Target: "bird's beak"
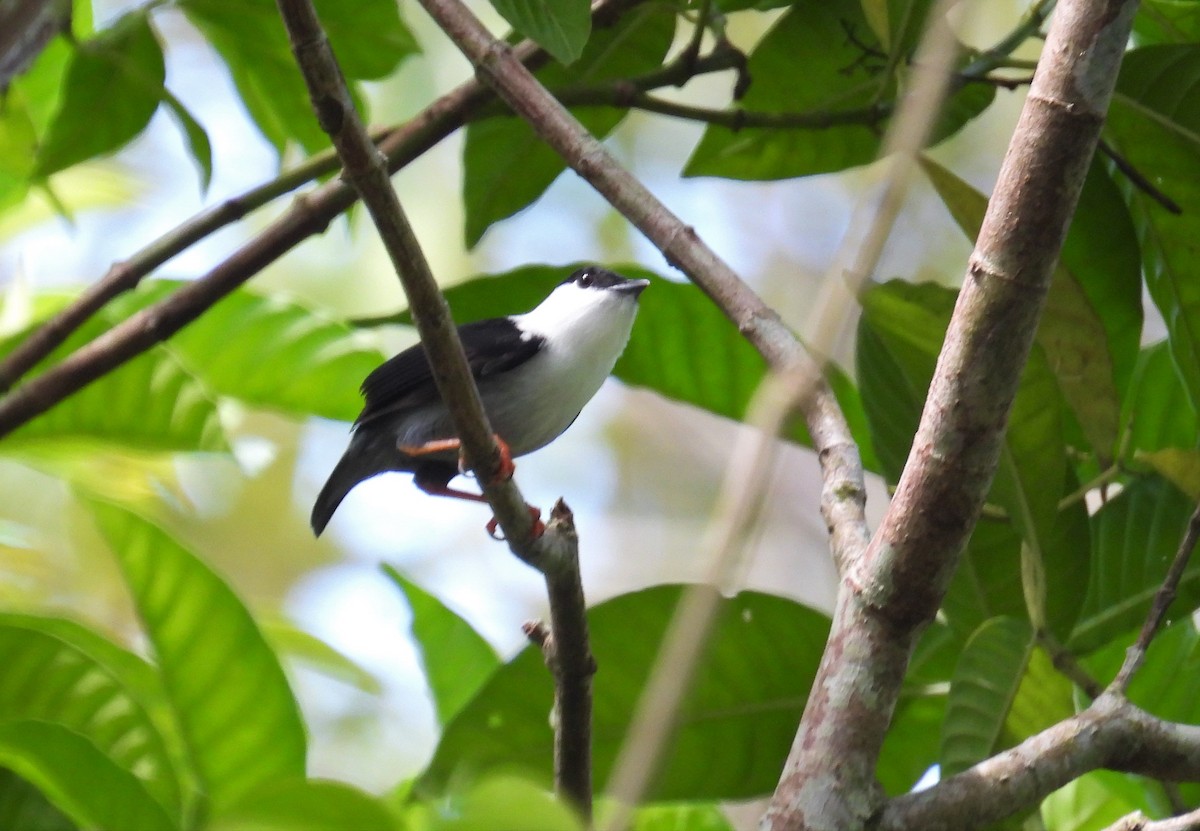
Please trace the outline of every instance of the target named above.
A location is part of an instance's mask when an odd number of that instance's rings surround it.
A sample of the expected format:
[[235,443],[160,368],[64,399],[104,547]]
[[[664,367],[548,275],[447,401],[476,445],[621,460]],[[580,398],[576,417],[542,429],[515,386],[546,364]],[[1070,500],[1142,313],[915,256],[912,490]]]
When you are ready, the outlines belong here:
[[636,298],[646,288],[650,285],[650,281],[645,279],[638,279],[628,281],[612,287],[616,292],[631,294]]

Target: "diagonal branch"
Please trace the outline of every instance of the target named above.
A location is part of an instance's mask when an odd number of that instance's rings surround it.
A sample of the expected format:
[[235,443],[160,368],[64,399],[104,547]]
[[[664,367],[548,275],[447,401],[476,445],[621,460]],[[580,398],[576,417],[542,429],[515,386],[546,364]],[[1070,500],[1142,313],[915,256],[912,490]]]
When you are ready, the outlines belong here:
[[[803,411],[813,442],[821,460],[827,490],[839,508],[826,516],[836,516],[838,521],[867,528],[860,497],[863,492],[861,460],[847,424],[831,390],[793,332],[713,250],[614,159],[600,143],[519,63],[509,46],[493,37],[461,0],[422,0],[422,5],[473,64],[479,77],[496,90],[515,112],[530,123],[536,133],[663,253],[669,263],[679,268],[709,296],[778,373],[800,372],[816,378],[812,394],[804,397]],[[835,541],[851,544],[862,537],[858,534],[835,535]]]

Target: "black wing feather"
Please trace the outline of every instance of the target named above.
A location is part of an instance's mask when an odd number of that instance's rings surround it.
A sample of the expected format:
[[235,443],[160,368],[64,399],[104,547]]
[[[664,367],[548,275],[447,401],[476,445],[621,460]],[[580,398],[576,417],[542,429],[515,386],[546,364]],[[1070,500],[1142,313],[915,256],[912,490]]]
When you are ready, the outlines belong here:
[[[438,395],[431,368],[423,347],[419,343],[399,353],[372,371],[363,382],[361,389],[367,403],[355,424],[360,424],[391,412],[436,401]],[[470,370],[477,381],[518,366],[533,357],[543,347],[544,339],[535,335],[525,336],[510,318],[493,318],[463,325],[458,330]]]

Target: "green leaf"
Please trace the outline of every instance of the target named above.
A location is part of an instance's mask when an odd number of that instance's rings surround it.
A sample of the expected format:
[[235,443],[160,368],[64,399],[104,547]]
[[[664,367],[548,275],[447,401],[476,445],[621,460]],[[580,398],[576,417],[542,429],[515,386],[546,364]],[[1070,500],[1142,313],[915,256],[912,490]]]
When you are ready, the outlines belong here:
[[[87,386],[15,431],[4,441],[8,452],[32,450],[45,454],[71,451],[68,442],[91,442],[138,451],[215,451],[227,448],[215,405],[204,386],[164,347],[154,347]],[[108,330],[101,319],[93,319],[82,326],[34,370],[44,370]],[[0,344],[0,355],[8,352],[29,330]]]
[[[1157,477],[1143,477],[1134,481],[1122,492],[1107,502],[1093,517],[1093,548],[1091,573],[1081,615],[1067,645],[1078,655],[1094,650],[1141,624],[1174,556],[1194,505],[1172,485]],[[1200,606],[1200,562],[1193,557],[1180,583],[1178,595],[1171,609],[1171,618],[1183,617]]]
[[320,638],[299,628],[290,621],[280,619],[268,620],[259,619],[259,626],[274,651],[281,657],[304,663],[327,677],[341,681],[369,694],[377,696],[383,694],[383,686],[379,678],[348,656]]
[[1134,24],[1134,37],[1139,46],[1166,43],[1185,44],[1200,41],[1200,4],[1192,0],[1145,0],[1139,4]]
[[153,90],[162,88],[165,77],[165,66],[161,48],[144,9],[127,14],[111,27],[93,39],[79,43],[66,73],[60,107],[39,148],[35,174],[45,176],[90,158],[115,152],[146,128],[161,99]]
[[[348,327],[279,297],[264,297],[245,290],[236,290],[170,340],[170,349],[216,393],[252,405],[299,416],[315,415],[352,422],[363,407],[357,384],[386,359],[377,349],[370,348]],[[181,285],[174,281],[151,281],[136,293],[115,303],[114,314],[122,317],[162,299]]]
[[104,503],[87,500],[102,533],[115,554],[153,647],[168,698],[179,722],[203,789],[218,810],[236,801],[258,786],[281,779],[304,777],[306,736],[299,712],[280,665],[247,610],[217,575],[158,527],[129,512]]
[[1125,184],[1125,196],[1141,242],[1143,270],[1149,292],[1167,325],[1172,354],[1194,406],[1200,403],[1200,183],[1195,174],[1200,164],[1200,46],[1193,44],[1182,46],[1155,46],[1133,50],[1124,56],[1115,96],[1106,123],[1106,135],[1117,151],[1145,177],[1176,202],[1183,213],[1175,215],[1131,184]]
[[472,786],[464,793],[452,795],[450,799],[441,804],[439,814],[421,827],[433,831],[583,831],[583,826],[570,808],[555,799],[551,793],[534,783],[512,776],[494,776]]
[[1137,454],[1136,459],[1147,464],[1155,471],[1173,484],[1193,501],[1200,501],[1200,451],[1177,448],[1164,448],[1160,450]]
[[630,831],[734,831],[733,827],[718,806],[693,803],[675,803],[645,806],[638,809],[630,827]]
[[591,29],[590,6],[587,0],[491,0],[496,11],[522,35],[536,42],[562,64],[570,64],[580,57],[588,40]]
[[946,705],[940,762],[942,777],[950,777],[991,756],[997,747],[1010,708],[1017,693],[1033,648],[1032,634],[1027,623],[1009,618],[995,618],[983,624],[968,640],[955,671]]
[[120,829],[124,831],[169,831],[180,827],[146,789],[144,783],[128,770],[120,766],[82,736],[59,724],[37,721],[12,721],[0,723],[0,766],[10,769],[35,786],[59,809],[82,828]]
[[0,660],[7,669],[0,679],[0,722],[30,720],[55,723],[77,733],[124,770],[136,772],[148,791],[178,820],[181,808],[181,792],[166,746],[144,704],[115,674],[84,652],[38,628],[36,619],[26,618],[23,625],[0,623]]
[[440,724],[447,724],[472,698],[500,665],[500,661],[492,647],[465,621],[435,597],[405,578],[393,567],[384,564],[383,569],[405,596],[412,613],[412,630],[436,706]]
[[[180,0],[179,7],[223,57],[248,112],[266,139],[281,152],[288,141],[296,141],[310,153],[328,146],[328,139],[316,121],[303,80],[296,66],[277,7],[272,0],[246,0],[232,5],[222,0]],[[351,4],[334,0],[316,0],[316,9],[348,81],[380,78],[390,73],[403,58],[417,51],[415,40],[399,18],[397,4],[388,0],[360,0]],[[351,87],[357,103],[361,104],[357,91]]]
[[382,801],[346,784],[329,781],[301,780],[269,782],[253,790],[236,804],[218,813],[205,827],[207,831],[345,831],[350,828],[359,831],[388,831],[401,828],[399,822]]
[[[725,602],[704,657],[682,705],[680,725],[664,756],[665,764],[650,799],[739,799],[766,793],[775,787],[819,660],[829,626],[828,618],[791,601],[746,591]],[[553,737],[548,719],[552,705],[552,684],[539,649],[528,647],[493,675],[477,696],[447,726],[432,763],[420,781],[423,788],[439,792],[460,772],[480,775],[499,770],[525,772],[547,787],[552,777]],[[592,648],[599,670],[595,678],[594,747],[595,781],[602,790],[659,650],[663,634],[681,595],[681,586],[660,586],[609,600],[589,611]]]
[[[880,152],[880,141],[899,95],[897,84],[907,78],[897,68],[905,66],[928,3],[895,3],[889,12],[890,36],[905,58],[891,63],[872,33],[860,0],[838,0],[824,3],[795,3],[750,53],[747,71],[753,83],[736,105],[750,113],[783,116],[809,116],[806,124],[728,127],[710,124],[685,167],[686,176],[713,176],[749,180],[772,180],[839,171],[874,161]],[[950,95],[931,134],[933,144],[953,134],[990,105],[996,92],[986,85],[968,84]]]
[[1103,831],[1116,826],[1121,818],[1138,810],[1153,816],[1143,787],[1126,775],[1099,770],[1087,773],[1046,797],[1041,803],[1040,812],[1046,827],[1059,831]]
[[[639,311],[629,343],[614,369],[614,376],[628,385],[647,387],[662,395],[737,421],[744,418],[749,401],[766,374],[766,362],[707,297],[693,285],[673,282],[636,266],[615,266],[624,277],[650,279],[652,286],[640,296]],[[504,274],[472,279],[444,292],[458,322],[524,312],[534,307],[577,266],[528,266]],[[851,427],[866,468],[877,471],[863,403],[848,376],[832,364],[826,369],[828,378]],[[788,428],[787,438],[810,447],[812,442],[801,420]],[[397,318],[398,322],[410,321],[406,312]]]
[[784,129],[747,127],[736,130],[714,125],[708,127],[684,169],[685,176],[718,176],[747,180],[787,178],[836,171],[868,163],[876,158],[885,113],[874,109],[894,92],[893,81],[878,58],[871,60],[846,32],[854,32],[857,37],[870,37],[870,30],[857,0],[838,0],[834,2],[794,4],[750,53],[747,71],[753,81],[738,105],[748,111],[762,113],[826,113],[844,120],[819,129]]
[[1196,446],[1199,430],[1195,409],[1184,387],[1170,353],[1170,346],[1164,341],[1142,349],[1122,415],[1123,432],[1128,432],[1129,449],[1134,452],[1150,452],[1172,447],[1190,449]]
[[[1177,621],[1158,633],[1147,651],[1144,663],[1134,676],[1127,693],[1129,700],[1159,718],[1180,723],[1194,724],[1200,721],[1200,636],[1193,621],[1185,618]],[[1132,630],[1119,637],[1086,664],[1101,679],[1114,678],[1124,660],[1126,649],[1137,639],[1137,630]]]
[[201,180],[201,190],[206,192],[211,182],[213,168],[211,143],[205,130],[178,98],[165,87],[161,87],[157,92],[162,102],[176,119],[184,133],[191,155],[199,169]]
[[[535,201],[566,168],[565,162],[533,130],[522,118],[496,117],[468,124],[464,152],[464,177],[465,237],[468,246],[474,247],[492,224],[513,214]],[[553,63],[535,73],[539,81],[550,89],[624,79],[658,68],[673,40],[676,19],[672,9],[647,3],[624,14],[619,25],[595,32],[582,56],[568,68]],[[626,114],[617,108],[587,108],[573,113],[593,136],[602,138],[613,130]]]

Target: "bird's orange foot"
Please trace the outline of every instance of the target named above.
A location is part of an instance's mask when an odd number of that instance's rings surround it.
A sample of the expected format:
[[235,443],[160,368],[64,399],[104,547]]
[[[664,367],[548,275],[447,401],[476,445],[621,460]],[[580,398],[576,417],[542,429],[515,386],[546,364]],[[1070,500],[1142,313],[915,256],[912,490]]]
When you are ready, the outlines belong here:
[[[529,537],[530,541],[538,539],[545,533],[545,525],[541,518],[541,510],[533,506],[527,505],[532,524]],[[506,538],[499,533],[498,522],[494,516],[487,524],[486,529],[488,534],[494,539],[502,542]]]

